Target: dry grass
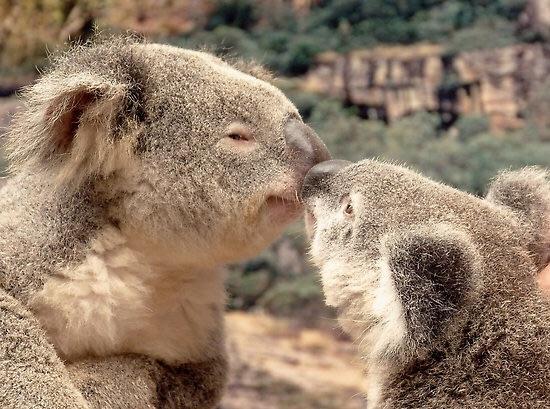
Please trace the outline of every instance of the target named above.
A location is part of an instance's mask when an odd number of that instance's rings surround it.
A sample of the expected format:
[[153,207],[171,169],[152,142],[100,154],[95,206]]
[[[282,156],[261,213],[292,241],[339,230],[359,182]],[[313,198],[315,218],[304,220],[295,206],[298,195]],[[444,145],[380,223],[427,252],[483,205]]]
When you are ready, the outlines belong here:
[[269,409],[282,408],[305,409],[352,409],[365,407],[362,395],[365,391],[364,381],[352,344],[332,334],[317,330],[297,328],[290,320],[279,319],[263,314],[251,314],[239,312],[228,313],[227,322],[232,370],[230,384],[222,406],[223,409]]

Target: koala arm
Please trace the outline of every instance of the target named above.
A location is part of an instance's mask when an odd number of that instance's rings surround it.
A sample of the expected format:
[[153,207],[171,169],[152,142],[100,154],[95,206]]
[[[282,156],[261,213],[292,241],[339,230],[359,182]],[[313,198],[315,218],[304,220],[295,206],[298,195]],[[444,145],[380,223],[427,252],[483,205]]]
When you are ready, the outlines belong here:
[[41,408],[46,409],[54,408],[59,409],[83,409],[88,408],[87,403],[71,381],[63,364],[57,355],[53,347],[48,341],[45,334],[32,314],[17,300],[8,294],[4,290],[0,290],[0,407],[7,409]]
[[157,360],[140,355],[123,355],[103,358],[90,358],[67,366],[71,377],[92,408],[111,409],[128,409],[132,408],[149,409],[169,408],[188,409],[214,409],[220,401],[224,389],[227,371],[227,362],[224,355],[198,363],[188,363],[171,366]]

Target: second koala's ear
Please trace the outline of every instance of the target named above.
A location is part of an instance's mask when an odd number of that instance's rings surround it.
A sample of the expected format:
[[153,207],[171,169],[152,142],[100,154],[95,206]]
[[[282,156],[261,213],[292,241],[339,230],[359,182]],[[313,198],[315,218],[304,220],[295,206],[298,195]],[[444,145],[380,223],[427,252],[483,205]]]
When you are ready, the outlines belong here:
[[550,259],[550,184],[548,180],[548,171],[535,167],[529,167],[521,170],[502,172],[495,178],[489,188],[486,199],[496,204],[510,208],[525,222],[531,227],[533,235],[533,243],[530,249],[535,255],[539,268],[544,268]]
[[47,169],[58,186],[68,187],[77,185],[86,179],[96,176],[103,177],[125,166],[132,159],[134,138],[139,128],[136,105],[140,103],[137,99],[136,84],[131,83],[131,78],[124,81],[109,78],[98,73],[84,72],[69,73],[59,70],[55,70],[42,78],[23,95],[25,105],[14,120],[8,136],[7,149],[10,158],[12,172],[26,169],[33,172]]
[[407,330],[407,338],[420,347],[427,344],[440,335],[449,321],[468,303],[475,288],[475,273],[479,266],[479,256],[469,236],[461,231],[445,224],[428,225],[386,236],[382,244],[382,260],[385,264],[386,275],[390,273],[397,297],[400,302]]

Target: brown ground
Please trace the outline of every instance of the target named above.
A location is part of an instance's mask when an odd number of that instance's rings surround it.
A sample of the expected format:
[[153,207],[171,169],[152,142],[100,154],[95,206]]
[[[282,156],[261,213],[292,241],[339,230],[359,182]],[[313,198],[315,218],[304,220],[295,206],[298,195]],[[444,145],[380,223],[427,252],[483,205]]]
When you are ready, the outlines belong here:
[[353,346],[350,342],[340,339],[334,334],[318,330],[298,328],[290,321],[262,314],[254,314],[239,312],[231,312],[227,317],[228,336],[232,370],[230,383],[222,404],[223,409],[358,409],[365,406],[362,395],[365,391],[364,379],[361,373]]

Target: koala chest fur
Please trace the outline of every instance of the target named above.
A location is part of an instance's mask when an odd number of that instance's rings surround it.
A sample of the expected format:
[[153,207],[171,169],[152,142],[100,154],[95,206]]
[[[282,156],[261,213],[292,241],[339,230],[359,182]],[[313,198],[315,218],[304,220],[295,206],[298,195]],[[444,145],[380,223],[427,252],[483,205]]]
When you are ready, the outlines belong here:
[[91,244],[82,262],[58,272],[47,281],[42,290],[31,299],[31,306],[60,355],[67,360],[72,361],[80,357],[92,355],[102,356],[124,353],[140,353],[170,362],[192,361],[213,354],[220,347],[216,343],[223,331],[223,324],[220,318],[225,299],[222,274],[218,271],[195,271],[173,268],[167,253],[165,264],[149,262],[147,255],[132,249],[130,244],[116,229],[104,229]]

